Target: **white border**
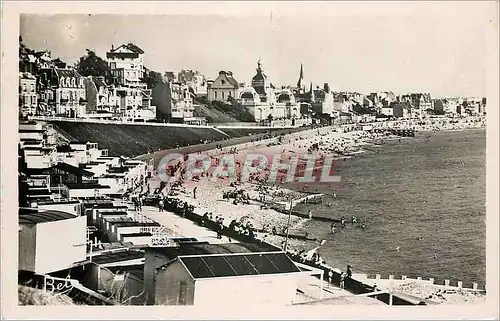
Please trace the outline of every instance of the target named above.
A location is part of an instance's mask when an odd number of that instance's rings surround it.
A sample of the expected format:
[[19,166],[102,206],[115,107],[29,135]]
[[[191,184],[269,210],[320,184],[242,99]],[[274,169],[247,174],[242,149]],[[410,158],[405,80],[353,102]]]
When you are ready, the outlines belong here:
[[1,283],[2,317],[10,319],[38,318],[49,319],[165,319],[226,318],[357,319],[383,318],[388,319],[428,319],[432,318],[461,319],[475,319],[498,318],[498,252],[498,208],[498,110],[499,106],[498,91],[499,86],[498,41],[498,1],[488,1],[491,27],[487,32],[488,57],[487,94],[488,104],[487,141],[487,303],[480,305],[459,307],[455,306],[415,307],[374,307],[344,306],[310,307],[304,306],[281,309],[260,309],[252,306],[245,310],[219,307],[208,310],[195,309],[188,307],[93,307],[86,306],[72,307],[21,307],[17,306],[17,211],[16,171],[17,157],[17,82],[19,19],[19,13],[56,13],[166,14],[264,15],[277,14],[292,16],[345,16],[382,15],[386,17],[398,15],[410,16],[417,11],[446,16],[456,6],[470,6],[471,10],[479,2],[421,2],[417,1],[405,2],[294,2],[146,2],[66,2],[62,1],[46,2],[39,1],[27,2],[8,1],[3,3],[2,20],[2,64],[1,68],[2,100],[1,108],[2,170],[1,222],[2,238]]

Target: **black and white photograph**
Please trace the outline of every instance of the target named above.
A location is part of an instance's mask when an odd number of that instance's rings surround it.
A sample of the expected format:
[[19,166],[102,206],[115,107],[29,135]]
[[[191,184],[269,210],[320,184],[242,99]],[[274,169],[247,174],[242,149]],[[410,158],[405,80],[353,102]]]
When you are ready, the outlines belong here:
[[248,319],[272,309],[288,310],[314,308],[328,318],[350,317],[344,313],[410,307],[400,318],[419,319],[419,314],[438,309],[476,309],[480,316],[498,318],[498,193],[498,140],[498,92],[498,1],[396,2],[186,2],[182,12],[168,9],[176,2],[162,2],[151,12],[152,3],[115,3],[116,12],[97,2],[62,11],[40,1],[41,10],[21,11],[11,19],[19,28],[1,30],[14,41],[2,42],[2,70],[2,92],[17,100],[2,101],[2,234],[9,232],[9,243],[2,239],[2,280],[8,279],[18,291],[4,293],[18,308],[50,306],[52,310],[100,306],[99,311],[126,307],[187,308],[224,315],[231,309],[243,311]]

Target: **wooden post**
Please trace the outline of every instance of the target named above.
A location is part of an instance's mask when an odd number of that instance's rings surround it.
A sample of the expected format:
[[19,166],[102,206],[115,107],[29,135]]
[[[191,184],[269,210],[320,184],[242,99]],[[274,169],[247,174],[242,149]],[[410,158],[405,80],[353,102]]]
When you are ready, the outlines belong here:
[[450,280],[445,280],[444,283],[445,286],[450,286]]
[[432,284],[434,284],[435,279],[433,278],[429,278],[429,282]]
[[288,219],[287,228],[285,243],[284,247],[284,251],[286,254],[288,243],[289,233],[291,217],[293,204],[293,200],[291,200],[290,203],[290,207]]
[[324,271],[322,270],[321,269],[320,285],[320,295],[319,299],[322,299],[323,297],[323,285],[324,281],[323,279],[324,275]]

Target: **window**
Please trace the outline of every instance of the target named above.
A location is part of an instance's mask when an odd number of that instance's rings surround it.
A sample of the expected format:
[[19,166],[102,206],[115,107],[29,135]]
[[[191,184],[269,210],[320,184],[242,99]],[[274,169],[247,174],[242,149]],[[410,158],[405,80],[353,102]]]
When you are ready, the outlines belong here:
[[62,77],[60,79],[60,87],[64,87],[65,85],[65,79],[66,78]]
[[221,98],[224,99],[224,92],[221,93]]
[[71,86],[74,87],[76,86],[76,80],[77,79],[73,78],[71,80]]
[[217,91],[214,91],[214,99],[217,99]]

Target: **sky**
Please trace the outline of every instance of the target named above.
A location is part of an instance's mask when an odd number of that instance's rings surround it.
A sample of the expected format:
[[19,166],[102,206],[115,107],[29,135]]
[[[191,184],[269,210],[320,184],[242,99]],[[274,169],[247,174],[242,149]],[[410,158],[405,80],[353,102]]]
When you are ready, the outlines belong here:
[[327,81],[333,90],[357,91],[364,93],[379,91],[392,91],[398,94],[413,92],[430,92],[434,97],[453,96],[486,96],[487,19],[485,7],[450,3],[446,10],[416,11],[406,10],[404,14],[385,14],[380,10],[356,14],[355,9],[346,14],[327,16],[277,14],[276,12],[252,16],[199,14],[145,15],[62,14],[52,15],[22,14],[20,22],[20,33],[27,47],[38,50],[50,49],[53,55],[73,65],[89,48],[104,58],[112,44],[116,47],[123,43],[133,42],[145,51],[145,64],[147,68],[160,72],[188,69],[198,70],[210,79],[216,78],[220,70],[232,71],[236,80],[248,84],[255,73],[259,57],[265,73],[276,86],[297,84],[301,62],[304,69],[304,82],[322,86]]

